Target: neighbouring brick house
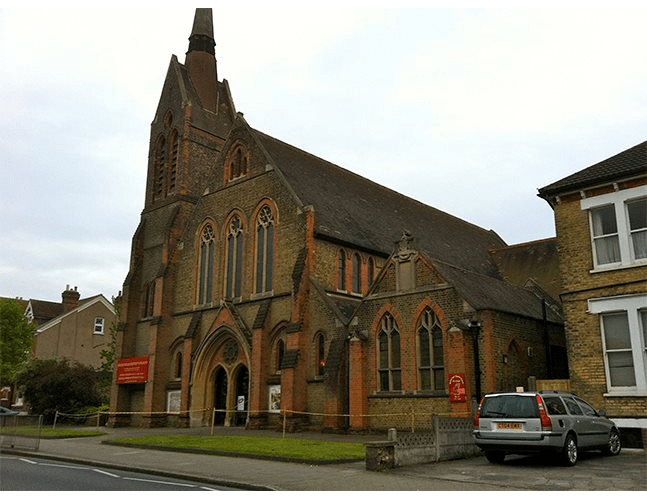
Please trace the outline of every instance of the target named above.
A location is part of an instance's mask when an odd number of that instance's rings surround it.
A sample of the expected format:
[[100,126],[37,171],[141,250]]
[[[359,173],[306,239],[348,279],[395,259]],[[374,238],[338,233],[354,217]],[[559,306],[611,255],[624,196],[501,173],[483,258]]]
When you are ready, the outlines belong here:
[[[38,359],[66,359],[72,362],[78,362],[96,369],[102,366],[101,351],[109,345],[108,335],[116,320],[115,308],[102,294],[82,299],[77,289],[67,286],[59,302],[33,299],[25,300],[21,298],[13,299],[21,306],[28,321],[37,326],[30,357]],[[3,395],[13,407],[19,410],[23,409],[23,399],[15,393],[13,386],[7,386],[3,388]]]
[[571,385],[573,390],[607,412],[616,422],[625,435],[646,441],[647,423],[647,142],[644,142],[538,190],[540,195],[554,210],[563,288],[562,295]]
[[[60,312],[49,320],[37,325],[34,344],[32,352],[34,357],[38,359],[67,359],[96,369],[100,367],[103,361],[101,354],[102,349],[107,348],[108,341],[108,335],[116,320],[114,305],[101,294],[87,298],[81,299],[77,288],[72,289],[68,287],[62,294],[62,303],[60,303]],[[28,305],[26,313],[30,310]]]
[[203,424],[215,417],[218,424],[245,424],[255,428],[275,424],[283,410],[289,424],[356,429],[409,426],[409,413],[470,414],[475,400],[486,391],[528,386],[528,378],[561,377],[566,370],[562,319],[558,299],[556,243],[553,239],[509,247],[498,235],[399,194],[252,128],[235,109],[227,81],[217,78],[211,9],[197,9],[184,65],[172,56],[151,129],[147,187],[141,221],[133,236],[130,269],[124,283],[117,349],[118,364],[111,394],[111,424],[168,424],[167,412],[178,413],[182,424]]

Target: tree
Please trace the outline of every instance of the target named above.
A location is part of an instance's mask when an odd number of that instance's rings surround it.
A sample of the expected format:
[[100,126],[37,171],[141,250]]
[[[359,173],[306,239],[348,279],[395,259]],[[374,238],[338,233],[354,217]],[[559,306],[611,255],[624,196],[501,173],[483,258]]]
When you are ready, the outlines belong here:
[[109,374],[96,371],[92,368],[78,363],[71,364],[67,359],[55,360],[32,360],[28,365],[17,377],[17,383],[30,406],[29,412],[33,414],[42,414],[46,421],[51,421],[57,411],[63,413],[72,414],[84,408],[98,406],[108,401],[107,397],[101,391],[100,386],[103,380]]
[[24,315],[21,307],[15,300],[7,299],[0,299],[0,381],[5,382],[13,382],[18,372],[25,364],[29,358],[36,330],[35,325],[29,323],[27,319]]

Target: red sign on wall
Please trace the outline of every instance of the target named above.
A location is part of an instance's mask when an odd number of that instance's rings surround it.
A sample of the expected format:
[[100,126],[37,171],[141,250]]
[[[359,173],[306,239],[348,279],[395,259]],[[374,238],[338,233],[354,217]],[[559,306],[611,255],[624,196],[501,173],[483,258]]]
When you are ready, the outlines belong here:
[[149,357],[144,357],[142,358],[138,358],[122,359],[117,361],[116,384],[143,383],[148,380],[148,373]]
[[450,398],[450,402],[466,402],[465,374],[450,374],[448,378],[448,385]]

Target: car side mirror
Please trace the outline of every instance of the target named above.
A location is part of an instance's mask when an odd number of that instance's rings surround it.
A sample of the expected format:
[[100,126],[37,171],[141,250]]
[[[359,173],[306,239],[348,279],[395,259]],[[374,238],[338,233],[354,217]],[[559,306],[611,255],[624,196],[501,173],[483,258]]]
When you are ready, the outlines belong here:
[[606,411],[605,409],[601,409],[597,411],[598,415],[598,416],[602,417],[606,417]]

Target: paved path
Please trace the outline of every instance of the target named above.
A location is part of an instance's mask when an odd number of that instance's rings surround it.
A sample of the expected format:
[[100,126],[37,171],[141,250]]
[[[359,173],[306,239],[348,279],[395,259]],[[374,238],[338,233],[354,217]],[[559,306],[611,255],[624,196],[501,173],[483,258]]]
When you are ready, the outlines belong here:
[[[141,449],[101,444],[105,440],[127,436],[187,434],[208,435],[208,428],[175,429],[101,428],[109,435],[82,438],[41,440],[39,451],[30,455],[160,474],[171,477],[202,480],[208,483],[254,490],[327,490],[364,491],[387,490],[481,490],[485,491],[508,490],[647,490],[647,455],[644,451],[626,450],[616,457],[604,457],[599,453],[585,453],[575,468],[564,468],[545,458],[509,456],[503,465],[493,465],[483,457],[404,467],[382,472],[366,471],[364,462],[324,465],[309,465],[266,460]],[[361,442],[384,439],[384,435],[344,435],[313,433],[288,434],[286,438],[298,438]],[[237,428],[218,428],[216,434],[256,436],[282,438],[282,433],[273,431],[248,431]]]

